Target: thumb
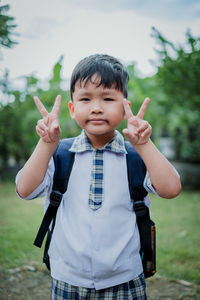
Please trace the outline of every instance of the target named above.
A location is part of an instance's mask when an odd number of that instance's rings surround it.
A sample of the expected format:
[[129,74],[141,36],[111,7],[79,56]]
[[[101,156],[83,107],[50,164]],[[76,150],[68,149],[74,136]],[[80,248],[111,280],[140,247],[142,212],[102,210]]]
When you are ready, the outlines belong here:
[[126,139],[130,139],[131,137],[131,135],[128,129],[126,128],[122,130],[123,134],[128,138]]
[[55,134],[56,133],[57,134],[60,130],[59,122],[56,120],[52,123],[50,130],[51,134]]
[[53,124],[53,126],[54,130],[60,129],[58,128],[60,127],[58,122],[56,120]]
[[128,134],[128,129],[126,128],[122,130],[122,131],[124,135]]
[[133,133],[132,133],[126,128],[122,130],[123,133],[127,139],[128,140],[133,144],[135,144],[138,139],[138,135],[137,132]]

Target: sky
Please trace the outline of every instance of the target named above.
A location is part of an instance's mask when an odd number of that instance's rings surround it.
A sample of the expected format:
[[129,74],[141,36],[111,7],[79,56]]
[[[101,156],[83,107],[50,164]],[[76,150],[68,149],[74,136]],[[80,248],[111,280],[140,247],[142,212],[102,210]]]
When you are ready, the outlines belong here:
[[194,36],[199,36],[200,22],[200,0],[81,0],[1,0],[0,5],[9,4],[10,8],[8,14],[14,17],[17,27],[15,31],[19,35],[12,38],[18,41],[18,45],[10,49],[1,49],[0,72],[2,73],[5,69],[9,69],[10,79],[15,79],[32,74],[42,80],[48,79],[51,75],[53,65],[58,61],[61,55],[64,55],[62,74],[63,78],[70,78],[73,69],[80,59],[86,56],[96,53],[104,53],[112,55],[116,57],[126,64],[134,62],[138,71],[141,76],[150,76],[156,72],[156,67],[152,65],[151,60],[156,61],[157,57],[155,49],[159,47],[155,39],[151,37],[152,30],[152,26],[159,30],[163,36],[177,45],[185,43],[185,33],[189,28]]

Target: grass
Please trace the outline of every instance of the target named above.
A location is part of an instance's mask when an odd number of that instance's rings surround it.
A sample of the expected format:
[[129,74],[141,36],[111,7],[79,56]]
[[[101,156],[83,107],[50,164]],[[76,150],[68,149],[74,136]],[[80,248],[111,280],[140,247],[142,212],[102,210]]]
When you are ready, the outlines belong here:
[[[200,222],[200,192],[182,192],[176,199],[170,200],[162,199],[151,195],[151,218],[155,221],[157,230],[157,270],[158,274],[166,276],[171,279],[183,279],[199,283],[200,281],[200,240],[199,236]],[[40,264],[42,259],[42,250],[32,245],[43,215],[43,200],[39,199],[32,201],[28,201],[20,200],[15,192],[15,187],[13,183],[0,183],[0,196],[1,200],[0,211],[0,264],[1,268],[11,268],[26,264],[35,263]]]
[[42,257],[42,250],[33,246],[33,242],[41,221],[43,214],[43,201],[39,199],[32,201],[28,201],[22,200],[17,196],[15,192],[15,188],[14,184],[8,183],[0,183],[0,198],[1,200],[0,209],[0,266],[3,268],[10,268],[19,266],[23,264],[27,264],[31,262],[40,262]]
[[156,197],[151,197],[151,215],[156,224],[157,232],[157,268],[159,274],[172,278],[179,278],[200,283],[200,237],[199,233],[200,227],[200,192],[183,192],[176,198],[171,200],[163,199]]

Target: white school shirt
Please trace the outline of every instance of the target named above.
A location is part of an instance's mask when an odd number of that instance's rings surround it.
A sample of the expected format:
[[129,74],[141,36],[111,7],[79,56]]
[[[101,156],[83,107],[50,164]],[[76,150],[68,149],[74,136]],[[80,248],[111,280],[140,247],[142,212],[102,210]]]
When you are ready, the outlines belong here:
[[[101,208],[95,211],[88,206],[88,199],[93,155],[91,150],[86,152],[76,153],[74,163],[69,181],[68,188],[58,209],[54,231],[49,250],[51,269],[51,276],[56,279],[66,282],[72,285],[89,288],[102,289],[120,284],[131,280],[141,274],[143,270],[139,252],[140,248],[140,244],[138,228],[136,222],[136,217],[133,207],[133,202],[130,197],[127,174],[126,159],[126,155],[120,155],[116,153],[105,151],[104,156],[104,200]],[[45,208],[49,203],[49,198],[53,182],[54,164],[53,159],[51,159],[44,179],[38,188],[25,199],[32,199],[46,195]],[[146,190],[156,193],[152,187],[148,172],[143,183]],[[146,204],[149,205],[148,195],[145,200]]]

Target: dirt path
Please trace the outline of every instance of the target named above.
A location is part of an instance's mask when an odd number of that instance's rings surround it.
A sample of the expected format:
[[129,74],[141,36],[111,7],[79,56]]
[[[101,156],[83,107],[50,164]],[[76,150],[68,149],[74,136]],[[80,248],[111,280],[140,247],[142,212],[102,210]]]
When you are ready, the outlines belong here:
[[[12,269],[5,271],[0,271],[0,300],[49,300],[50,296],[50,278],[48,272],[32,266],[23,266],[22,268],[18,268]],[[170,281],[162,277],[155,275],[155,276],[147,280],[147,290],[148,300],[200,300],[200,286],[182,280]]]

